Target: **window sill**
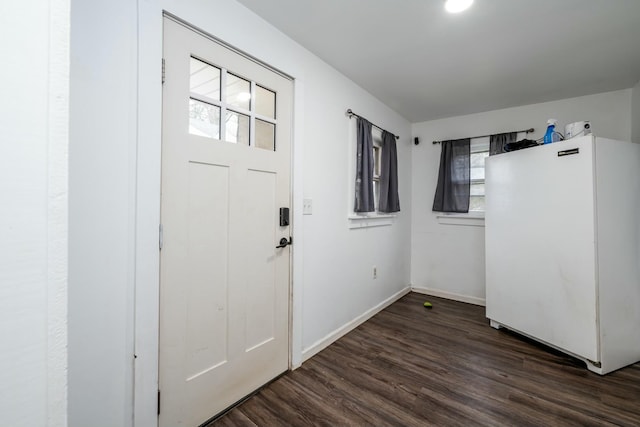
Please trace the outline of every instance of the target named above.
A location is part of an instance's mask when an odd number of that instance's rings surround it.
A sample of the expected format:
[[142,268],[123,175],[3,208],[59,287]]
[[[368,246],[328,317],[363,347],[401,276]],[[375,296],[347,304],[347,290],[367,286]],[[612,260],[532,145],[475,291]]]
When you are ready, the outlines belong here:
[[350,214],[348,218],[349,222],[349,229],[365,228],[383,226],[392,225],[394,220],[397,215],[391,214],[366,214],[364,215]]
[[447,214],[441,213],[436,215],[438,223],[446,225],[456,225],[469,226],[484,227],[485,223],[484,218],[484,212],[477,212],[479,213],[457,214]]

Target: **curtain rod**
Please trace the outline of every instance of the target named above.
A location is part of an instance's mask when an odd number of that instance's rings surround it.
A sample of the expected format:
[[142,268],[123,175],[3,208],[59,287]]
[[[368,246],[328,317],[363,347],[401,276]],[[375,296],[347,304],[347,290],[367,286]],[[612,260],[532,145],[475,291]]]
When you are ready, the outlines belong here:
[[[528,128],[530,129],[516,131],[512,131],[512,132],[521,133],[526,133],[526,134],[535,132],[534,131],[534,128]],[[469,139],[475,139],[480,138],[489,137],[492,135],[479,135],[481,136],[477,136],[469,137]],[[442,142],[443,141],[439,140],[437,141],[433,141],[433,144],[438,144]],[[501,132],[504,133],[511,133],[509,132]],[[463,138],[458,138],[461,139],[465,139]]]
[[[354,116],[364,119],[368,121],[367,119],[355,113],[350,109],[349,108],[346,112],[346,114],[350,119]],[[370,122],[372,125],[373,126],[382,131],[387,131],[385,132],[391,133],[380,127]],[[399,139],[399,136],[394,135],[395,137],[395,139]]]

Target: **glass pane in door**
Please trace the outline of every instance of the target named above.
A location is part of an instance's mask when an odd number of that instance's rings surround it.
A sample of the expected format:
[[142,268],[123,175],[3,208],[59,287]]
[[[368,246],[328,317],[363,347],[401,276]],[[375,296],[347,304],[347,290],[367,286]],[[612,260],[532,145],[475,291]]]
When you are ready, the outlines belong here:
[[255,129],[256,133],[255,140],[255,147],[268,150],[275,151],[275,125],[262,120],[256,119],[255,122]]
[[275,119],[276,94],[268,89],[258,86],[256,86],[256,113],[262,116],[269,117],[267,118]]
[[232,74],[228,72],[226,80],[226,101],[229,105],[247,110],[250,110],[251,92],[251,83],[248,81]]
[[225,124],[226,128],[226,133],[225,140],[228,142],[236,143],[249,146],[249,134],[250,130],[249,121],[250,120],[249,116],[231,111],[228,111],[226,115],[226,120]]
[[190,90],[191,92],[211,99],[216,101],[220,101],[220,78],[221,70],[206,63],[192,57],[190,60]]
[[220,139],[220,108],[216,106],[193,99],[189,99],[189,133],[195,135],[207,137],[215,139]]

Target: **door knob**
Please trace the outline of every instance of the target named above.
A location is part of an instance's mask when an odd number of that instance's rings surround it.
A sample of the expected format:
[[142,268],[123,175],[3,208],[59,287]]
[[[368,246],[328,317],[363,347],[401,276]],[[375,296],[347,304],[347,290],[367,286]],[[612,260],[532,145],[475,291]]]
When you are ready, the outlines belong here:
[[288,240],[284,237],[280,239],[279,244],[276,248],[283,248],[287,246],[292,244],[292,239],[290,236],[289,240]]

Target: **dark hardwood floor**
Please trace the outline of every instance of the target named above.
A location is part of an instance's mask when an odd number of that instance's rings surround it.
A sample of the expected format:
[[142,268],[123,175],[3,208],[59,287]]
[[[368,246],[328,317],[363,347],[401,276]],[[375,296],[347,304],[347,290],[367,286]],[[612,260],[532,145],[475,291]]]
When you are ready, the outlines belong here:
[[[568,426],[640,426],[640,363],[603,376],[592,373],[579,361],[505,330],[496,330],[490,327],[482,307],[411,293],[392,305],[309,360],[300,368],[277,379],[240,405],[209,425],[213,427],[234,426]],[[426,299],[433,303],[433,309],[425,309],[422,304]]]

